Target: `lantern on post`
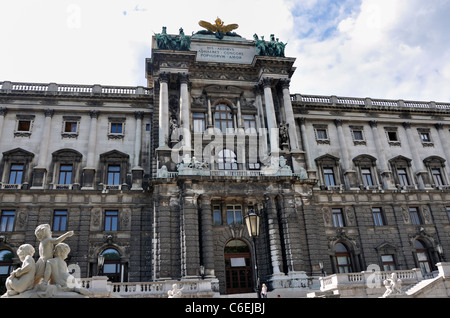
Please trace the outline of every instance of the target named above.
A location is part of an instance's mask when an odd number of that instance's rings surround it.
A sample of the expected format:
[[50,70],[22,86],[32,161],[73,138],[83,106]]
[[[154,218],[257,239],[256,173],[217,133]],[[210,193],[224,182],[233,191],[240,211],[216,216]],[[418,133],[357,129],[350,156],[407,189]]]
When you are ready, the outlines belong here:
[[256,239],[259,235],[259,231],[260,217],[252,208],[245,217],[245,221],[247,228],[249,234],[253,241],[255,254],[255,262],[256,284],[256,292],[259,299],[261,296],[259,292],[260,286],[260,282],[258,270],[257,254],[256,243]]

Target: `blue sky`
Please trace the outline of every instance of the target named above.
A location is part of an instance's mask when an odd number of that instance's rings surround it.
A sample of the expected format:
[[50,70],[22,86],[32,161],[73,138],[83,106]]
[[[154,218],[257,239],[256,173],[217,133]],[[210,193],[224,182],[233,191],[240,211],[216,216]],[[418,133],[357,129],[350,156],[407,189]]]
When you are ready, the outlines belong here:
[[188,1],[174,0],[156,1],[142,0],[16,0],[0,2],[0,29],[2,33],[0,56],[0,80],[47,83],[92,84],[135,86],[146,85],[144,73],[144,60],[151,55],[150,43],[152,34],[161,32],[162,25],[167,27],[169,33],[177,33],[181,26],[187,35],[200,30],[198,20],[214,21],[218,16],[227,23],[239,23],[238,33],[249,40],[256,33],[267,38],[273,33],[282,41],[287,42],[286,55],[297,58],[295,65],[297,69],[292,79],[291,93],[417,100],[450,101],[450,18],[450,0],[262,0],[192,0]]

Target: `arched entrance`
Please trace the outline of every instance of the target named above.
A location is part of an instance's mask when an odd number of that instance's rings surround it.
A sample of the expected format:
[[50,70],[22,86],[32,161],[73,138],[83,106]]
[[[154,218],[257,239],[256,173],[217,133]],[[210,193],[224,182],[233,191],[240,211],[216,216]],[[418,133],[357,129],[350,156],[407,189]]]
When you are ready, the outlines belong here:
[[226,290],[227,294],[244,293],[253,292],[253,277],[251,261],[251,255],[250,250],[247,244],[241,240],[231,240],[226,244],[224,252],[226,280]]

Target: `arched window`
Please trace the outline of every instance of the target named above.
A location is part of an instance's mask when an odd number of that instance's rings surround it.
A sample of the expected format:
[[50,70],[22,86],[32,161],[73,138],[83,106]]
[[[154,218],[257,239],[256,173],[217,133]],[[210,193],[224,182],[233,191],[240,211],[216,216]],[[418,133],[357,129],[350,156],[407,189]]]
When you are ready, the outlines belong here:
[[214,113],[215,121],[215,128],[219,129],[222,133],[226,133],[229,128],[233,129],[234,127],[233,116],[232,111],[230,107],[224,104],[218,104],[215,109],[215,115]]
[[13,269],[13,260],[14,254],[9,250],[1,250],[0,253],[0,294],[4,294],[6,291],[5,285],[6,281]]
[[348,250],[345,245],[341,243],[337,243],[334,247],[335,258],[337,271],[339,273],[348,273],[352,272],[351,260],[349,251]]
[[428,250],[425,244],[419,240],[415,240],[414,242],[414,246],[416,250],[416,255],[418,263],[419,266],[423,274],[426,274],[431,272],[431,262],[430,262]]
[[121,270],[120,255],[117,250],[110,248],[103,251],[102,254],[105,258],[103,267],[103,271],[104,275],[108,276],[109,279],[114,282],[120,282],[121,274]]
[[219,152],[217,160],[218,164],[218,169],[221,170],[238,170],[238,165],[236,159],[236,154],[232,151],[228,149],[223,149],[223,150]]

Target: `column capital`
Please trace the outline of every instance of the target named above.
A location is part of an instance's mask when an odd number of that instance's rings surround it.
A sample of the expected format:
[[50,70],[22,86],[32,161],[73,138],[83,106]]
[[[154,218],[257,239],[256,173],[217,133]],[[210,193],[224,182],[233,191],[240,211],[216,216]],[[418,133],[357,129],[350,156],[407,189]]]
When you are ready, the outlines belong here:
[[134,113],[135,119],[143,119],[144,115],[144,112],[142,111],[135,111]]
[[411,127],[411,122],[403,122],[402,124],[405,129],[410,129]]
[[6,115],[8,111],[9,110],[5,107],[0,107],[0,116],[6,116]]
[[45,109],[44,112],[45,117],[53,117],[54,111],[53,109]]
[[334,122],[337,127],[342,127],[343,120],[341,119],[335,119]]
[[189,84],[189,74],[187,73],[178,73],[180,84]]
[[255,95],[261,95],[263,94],[263,90],[260,84],[259,85],[255,85],[254,87],[254,91]]
[[90,117],[93,118],[98,118],[99,112],[98,110],[91,110],[90,113]]
[[368,122],[370,123],[368,124],[372,127],[370,128],[376,128],[378,126],[378,122],[376,120],[372,120]]
[[289,89],[291,80],[287,78],[283,78],[285,79],[281,79],[280,78],[279,83],[282,89]]
[[170,73],[166,72],[162,72],[160,73],[158,78],[160,83],[162,82],[167,83],[169,82],[170,78]]
[[[439,130],[443,130],[443,128],[444,124],[442,123],[436,123],[435,126],[436,129]],[[0,115],[1,113],[1,108],[0,110]]]
[[269,77],[265,77],[261,79],[260,84],[263,88],[267,88],[267,87],[271,88],[272,84],[273,86],[274,80],[274,79]]

